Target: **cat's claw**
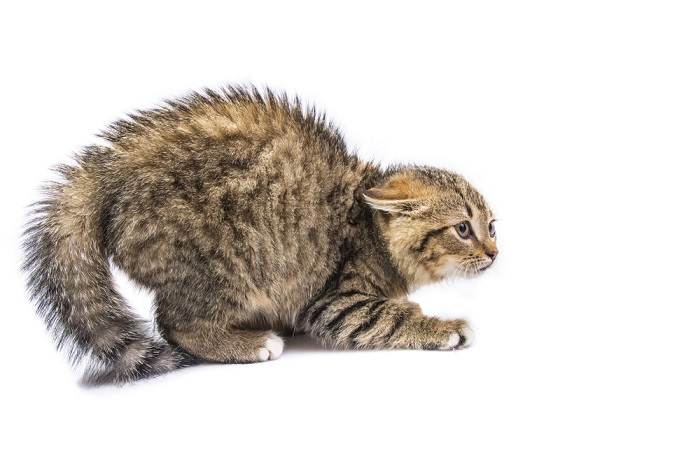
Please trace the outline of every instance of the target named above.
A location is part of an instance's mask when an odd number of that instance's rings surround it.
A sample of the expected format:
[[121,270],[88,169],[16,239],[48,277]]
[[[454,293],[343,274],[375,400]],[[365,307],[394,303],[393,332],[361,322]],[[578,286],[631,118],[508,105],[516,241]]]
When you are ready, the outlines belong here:
[[278,358],[281,354],[284,347],[284,343],[282,339],[278,336],[272,333],[265,342],[265,346],[258,350],[258,357],[259,361],[263,361],[274,360]]

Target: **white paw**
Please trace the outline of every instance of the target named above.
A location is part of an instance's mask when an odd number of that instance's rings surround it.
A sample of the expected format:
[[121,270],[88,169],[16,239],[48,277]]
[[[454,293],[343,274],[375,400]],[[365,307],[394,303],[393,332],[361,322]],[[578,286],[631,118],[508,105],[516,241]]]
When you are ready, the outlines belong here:
[[278,336],[272,333],[265,342],[265,346],[258,350],[258,357],[259,361],[275,360],[280,356],[282,352],[284,347],[284,343],[282,339]]
[[474,332],[468,324],[462,328],[462,334],[464,337],[464,341],[461,347],[467,347],[471,346],[474,340]]
[[460,336],[458,332],[452,332],[445,343],[439,349],[446,350],[452,349],[456,348],[460,340]]
[[459,331],[453,332],[450,334],[447,340],[440,348],[442,350],[461,349],[462,348],[469,347],[472,343],[474,339],[474,332],[468,324],[465,324]]

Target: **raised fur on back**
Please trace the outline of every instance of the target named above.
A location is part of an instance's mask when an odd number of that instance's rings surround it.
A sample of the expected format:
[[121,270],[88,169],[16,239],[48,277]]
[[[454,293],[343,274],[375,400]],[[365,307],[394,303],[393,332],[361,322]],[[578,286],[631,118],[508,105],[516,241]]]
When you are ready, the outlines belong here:
[[[207,90],[114,123],[102,135],[108,144],[84,148],[75,166],[59,167],[63,180],[48,187],[44,199],[35,205],[25,235],[27,285],[48,327],[75,362],[86,355],[92,363],[84,376],[87,383],[122,383],[166,372],[201,360],[243,363],[274,359],[282,352],[283,341],[277,334],[306,333],[333,347],[451,349],[469,345],[471,332],[463,320],[445,321],[423,315],[417,305],[406,300],[407,293],[417,286],[453,275],[475,275],[491,265],[496,255],[493,215],[482,196],[459,175],[435,168],[406,166],[383,169],[349,153],[339,132],[315,111],[268,91],[230,87],[220,92]],[[110,259],[134,281],[154,292],[156,331],[132,313],[111,282]]]

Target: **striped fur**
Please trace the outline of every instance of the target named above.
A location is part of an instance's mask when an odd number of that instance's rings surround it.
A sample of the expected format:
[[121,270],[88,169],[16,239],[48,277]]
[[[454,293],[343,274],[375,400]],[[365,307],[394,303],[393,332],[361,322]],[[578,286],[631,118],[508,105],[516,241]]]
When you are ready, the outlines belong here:
[[[110,126],[102,135],[106,144],[86,147],[73,165],[58,168],[63,180],[47,187],[43,200],[34,205],[24,238],[28,287],[44,322],[73,361],[89,360],[86,383],[123,383],[167,372],[200,361],[243,363],[277,358],[283,348],[279,334],[307,332],[329,346],[348,348],[454,349],[470,344],[470,329],[463,320],[445,321],[424,316],[417,305],[406,300],[407,293],[415,287],[453,275],[475,275],[491,265],[496,253],[495,238],[488,233],[493,214],[480,194],[459,175],[435,168],[404,166],[382,169],[349,153],[339,132],[320,114],[280,95],[232,86],[220,92],[207,91],[137,113]],[[134,315],[112,284],[110,259],[140,285],[154,291],[156,328]],[[467,221],[474,236],[460,239],[453,227]]]

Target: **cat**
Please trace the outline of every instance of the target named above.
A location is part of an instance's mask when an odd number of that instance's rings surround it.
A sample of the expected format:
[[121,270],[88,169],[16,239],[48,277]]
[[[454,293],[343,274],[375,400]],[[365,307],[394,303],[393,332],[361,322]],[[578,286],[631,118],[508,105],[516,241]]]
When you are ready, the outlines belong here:
[[[59,348],[66,349],[72,361],[89,360],[82,382],[90,385],[126,383],[204,361],[227,363],[248,363],[277,359],[285,346],[280,335],[304,333],[332,348],[455,350],[470,345],[473,333],[465,320],[444,320],[423,315],[419,306],[405,298],[414,288],[452,276],[475,276],[493,264],[498,252],[493,214],[482,195],[460,176],[449,171],[421,166],[395,166],[384,169],[349,153],[339,131],[314,109],[305,109],[299,100],[254,88],[229,86],[219,91],[206,90],[118,120],[100,135],[106,143],[85,147],[76,157],[76,164],[57,168],[63,179],[47,186],[44,199],[35,204],[23,238],[28,289]],[[109,261],[154,294],[156,333],[149,322],[136,316],[114,287]]]

